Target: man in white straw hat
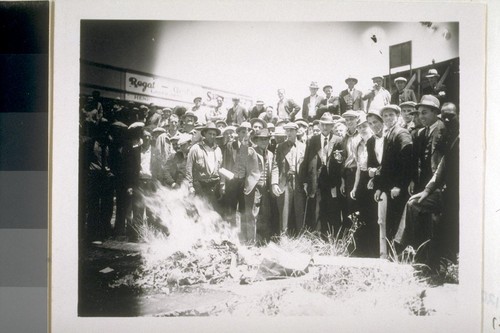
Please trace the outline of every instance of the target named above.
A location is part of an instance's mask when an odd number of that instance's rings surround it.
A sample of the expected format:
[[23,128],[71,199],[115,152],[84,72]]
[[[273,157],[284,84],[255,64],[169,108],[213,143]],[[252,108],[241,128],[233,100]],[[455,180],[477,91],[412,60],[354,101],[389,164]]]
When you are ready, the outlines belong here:
[[356,111],[364,109],[364,103],[362,97],[362,92],[358,90],[353,87],[358,83],[358,79],[352,76],[348,76],[348,77],[345,81],[348,86],[348,88],[342,91],[339,95],[340,110],[341,114],[349,110],[353,110]]
[[333,134],[334,119],[330,113],[325,113],[318,122],[321,130],[321,134],[312,136],[307,145],[299,177],[303,183],[304,190],[306,194],[306,225],[309,229],[316,230],[320,222],[322,235],[326,236],[328,232],[332,232],[336,233],[340,228],[341,223],[340,210],[338,199],[338,189],[341,183],[342,149],[342,142],[341,138]]
[[323,96],[317,94],[319,87],[317,82],[313,81],[309,86],[310,94],[308,97],[304,98],[303,102],[302,113],[302,118],[310,122],[317,118],[317,111],[320,105],[324,98]]
[[380,114],[384,122],[386,129],[385,139],[379,179],[374,185],[375,193],[374,197],[375,201],[379,201],[382,193],[386,194],[388,202],[387,207],[386,228],[386,235],[390,242],[395,236],[404,207],[409,195],[407,189],[410,183],[412,172],[412,139],[409,132],[398,125],[398,118],[400,114],[400,108],[396,105],[387,105],[380,110]]
[[443,83],[440,75],[436,69],[430,69],[425,77],[427,78],[429,86],[423,88],[423,95],[432,95],[439,99],[442,104],[447,97],[446,92],[446,87]]

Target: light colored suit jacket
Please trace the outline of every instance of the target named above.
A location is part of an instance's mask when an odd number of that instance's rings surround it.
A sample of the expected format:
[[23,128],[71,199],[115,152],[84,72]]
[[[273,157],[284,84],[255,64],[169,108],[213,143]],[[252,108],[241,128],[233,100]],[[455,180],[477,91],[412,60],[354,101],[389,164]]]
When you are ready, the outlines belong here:
[[295,164],[296,168],[296,184],[302,186],[302,182],[298,179],[299,175],[300,168],[303,160],[304,160],[306,145],[299,141],[297,139],[295,144],[296,150],[296,154],[295,158],[293,158],[290,145],[288,141],[281,143],[277,146],[272,171],[271,184],[277,184],[282,192],[287,185],[288,175],[291,166]]
[[266,152],[266,156],[264,157],[257,153],[254,147],[248,147],[248,156],[246,166],[246,173],[244,190],[244,194],[246,195],[250,194],[257,184],[261,177],[262,167],[264,164],[264,158],[266,158],[267,173],[266,186],[269,186],[272,173],[273,163],[273,154],[267,150]]

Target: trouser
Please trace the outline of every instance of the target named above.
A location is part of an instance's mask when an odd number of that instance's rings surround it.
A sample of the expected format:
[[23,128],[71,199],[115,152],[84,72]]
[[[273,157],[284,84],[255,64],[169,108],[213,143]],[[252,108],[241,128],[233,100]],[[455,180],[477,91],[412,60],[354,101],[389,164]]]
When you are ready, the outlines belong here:
[[342,224],[344,230],[348,230],[351,226],[352,222],[349,216],[358,210],[358,202],[350,197],[350,193],[352,190],[354,185],[356,172],[356,168],[346,168],[343,172],[344,185],[345,191],[345,196],[341,196]]
[[332,234],[337,237],[341,232],[342,223],[341,214],[341,208],[340,203],[338,197],[333,199],[330,189],[319,189],[319,195],[317,195],[317,205],[319,209],[318,214],[319,219],[321,226],[321,232],[323,236],[330,234]]
[[236,212],[238,211],[240,214],[240,219],[243,220],[244,218],[245,207],[244,184],[244,178],[236,178],[226,182],[226,188],[224,204],[224,213],[226,218],[234,228],[236,225]]
[[300,233],[304,227],[305,192],[301,186],[294,186],[294,179],[286,183],[284,191],[277,199],[279,214],[279,225],[281,233],[286,232],[290,229]]
[[359,209],[359,217],[358,228],[355,233],[356,247],[355,255],[365,257],[379,257],[379,227],[377,221],[377,204],[374,200],[374,191],[368,189],[367,185],[370,178],[367,171],[360,171],[360,180],[356,192],[356,199]]
[[[168,234],[168,229],[161,224],[161,222],[145,204],[145,198],[152,195],[155,191],[155,181],[151,179],[141,179],[139,182],[138,187],[134,189],[132,199],[132,213],[133,215],[130,226],[127,226],[127,235],[129,240],[136,241],[138,238],[140,228],[147,222],[149,224]],[[146,215],[147,221],[143,220]]]
[[254,189],[249,194],[245,195],[245,212],[246,218],[244,222],[241,226],[242,239],[249,244],[257,243],[262,244],[270,240],[271,233],[270,216],[270,194],[266,185],[256,185]]
[[99,171],[94,172],[90,171],[88,175],[87,180],[87,206],[88,210],[87,217],[87,236],[92,240],[103,239],[111,235],[111,221],[113,210],[113,185],[112,178]]
[[213,208],[217,212],[222,216],[223,214],[219,200],[221,196],[220,187],[220,179],[215,179],[207,181],[193,181],[193,187],[195,191],[196,195],[200,196],[207,200],[207,201]]
[[387,204],[386,227],[386,235],[389,241],[391,241],[395,238],[405,206],[409,196],[406,189],[401,189],[399,196],[395,198],[391,198],[390,190],[386,193],[387,197]]
[[116,214],[115,219],[114,232],[115,236],[125,236],[126,228],[126,221],[130,219],[131,207],[131,196],[128,190],[130,187],[128,183],[124,177],[116,177],[114,183],[116,199]]

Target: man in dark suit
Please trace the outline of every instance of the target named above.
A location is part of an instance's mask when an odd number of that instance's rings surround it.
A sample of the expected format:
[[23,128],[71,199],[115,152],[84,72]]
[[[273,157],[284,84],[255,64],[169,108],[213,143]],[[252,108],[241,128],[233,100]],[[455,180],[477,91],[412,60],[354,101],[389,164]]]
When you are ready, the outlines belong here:
[[336,235],[341,226],[340,208],[338,200],[341,181],[342,153],[342,139],[333,134],[334,121],[331,113],[324,113],[319,122],[321,134],[315,135],[310,139],[307,145],[299,177],[302,181],[307,196],[306,213],[306,219],[307,227],[315,231],[319,220],[321,223],[321,230],[324,237],[329,232]]
[[239,104],[240,100],[240,99],[236,97],[232,99],[233,103],[233,107],[230,108],[227,113],[226,123],[229,125],[239,125],[243,122],[248,120],[249,118],[248,111],[244,107]]
[[409,196],[406,190],[411,180],[412,142],[411,136],[409,132],[398,125],[398,118],[400,114],[400,110],[399,106],[389,104],[381,109],[380,113],[387,131],[385,135],[385,139],[379,181],[375,183],[375,191],[374,199],[378,202],[382,193],[386,193],[388,199],[386,225],[386,234],[388,239],[392,240],[395,236],[404,207]]
[[412,196],[407,202],[405,212],[401,220],[396,240],[403,245],[414,245],[417,241],[419,221],[422,214],[437,214],[441,213],[441,217],[433,224],[429,247],[429,256],[426,261],[432,269],[438,269],[440,258],[445,257],[456,262],[459,248],[459,122],[457,108],[453,103],[445,103],[441,110],[442,115],[449,137],[446,150],[433,176],[422,191]]
[[279,119],[288,119],[294,121],[296,114],[300,112],[301,108],[296,102],[292,99],[285,98],[285,89],[278,89],[277,93],[279,98],[276,109],[276,113]]
[[320,118],[318,115],[318,108],[320,107],[321,103],[324,99],[324,97],[317,94],[319,87],[316,81],[312,81],[309,87],[310,93],[309,97],[304,98],[303,102],[302,113],[302,118],[310,122]]
[[362,98],[362,92],[353,87],[359,82],[355,77],[349,76],[345,81],[349,88],[344,90],[340,93],[339,98],[340,112],[342,114],[349,110],[359,111],[360,110],[364,110],[364,104]]
[[320,105],[318,111],[318,117],[320,118],[323,114],[324,112],[328,112],[334,115],[340,115],[339,101],[339,97],[337,96],[333,96],[332,93],[333,89],[331,85],[327,85],[323,87],[323,91],[325,94],[325,99],[323,99],[320,103]]
[[438,116],[440,113],[440,104],[438,99],[431,95],[424,95],[421,100],[420,104],[415,105],[419,113],[418,116],[421,122],[424,127],[419,130],[414,143],[414,168],[415,172],[413,181],[415,188],[410,188],[410,193],[422,191],[435,172],[445,152],[447,136],[447,132],[444,123]]

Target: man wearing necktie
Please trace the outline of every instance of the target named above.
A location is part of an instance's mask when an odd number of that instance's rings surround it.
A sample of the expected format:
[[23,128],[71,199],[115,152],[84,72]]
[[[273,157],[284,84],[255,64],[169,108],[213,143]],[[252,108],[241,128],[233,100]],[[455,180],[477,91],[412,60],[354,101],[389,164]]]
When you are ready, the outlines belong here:
[[304,157],[306,145],[297,139],[297,132],[299,127],[296,123],[290,122],[283,126],[286,131],[287,140],[277,146],[276,151],[275,158],[273,162],[273,171],[271,179],[273,195],[277,198],[280,226],[280,233],[286,232],[292,230],[299,232],[303,229],[304,223],[305,193],[298,173]]
[[341,226],[340,207],[338,201],[338,189],[341,183],[342,149],[342,139],[333,134],[334,119],[330,113],[324,113],[319,122],[321,133],[316,135],[312,136],[306,148],[304,159],[300,169],[300,176],[306,195],[306,227],[315,231],[320,221],[321,225],[321,231],[324,238],[328,233],[336,235]]

